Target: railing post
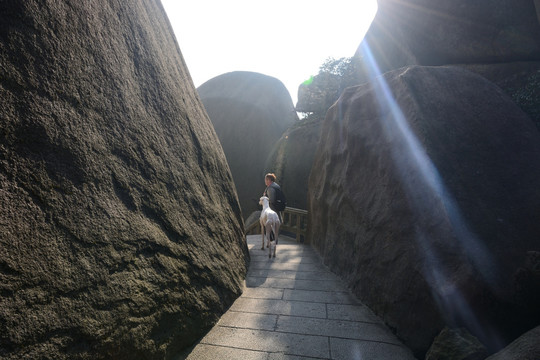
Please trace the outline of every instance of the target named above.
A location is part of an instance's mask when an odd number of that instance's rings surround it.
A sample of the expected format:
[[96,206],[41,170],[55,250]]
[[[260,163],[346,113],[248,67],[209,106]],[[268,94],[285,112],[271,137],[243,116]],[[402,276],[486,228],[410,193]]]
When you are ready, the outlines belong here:
[[[281,230],[289,232],[295,234],[296,239],[297,243],[301,241],[301,236],[304,235],[304,242],[306,242],[307,224],[307,211],[305,210],[287,207],[282,213],[282,221]],[[245,230],[247,235],[256,234],[260,234],[261,229],[258,220],[249,225]],[[295,226],[293,223],[293,216],[296,217]],[[306,227],[306,229],[302,228],[302,222]]]
[[301,219],[302,217],[299,213],[296,218],[296,241],[299,242],[300,242],[300,234],[301,230],[302,230],[300,226],[301,222]]

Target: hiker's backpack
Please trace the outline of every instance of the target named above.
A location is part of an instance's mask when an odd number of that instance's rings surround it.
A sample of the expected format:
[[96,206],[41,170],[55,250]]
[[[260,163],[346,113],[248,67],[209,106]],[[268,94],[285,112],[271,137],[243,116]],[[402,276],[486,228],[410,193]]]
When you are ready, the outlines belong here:
[[286,198],[283,192],[280,188],[274,187],[276,199],[275,200],[275,204],[274,204],[276,211],[284,211],[284,210],[286,207],[287,203]]

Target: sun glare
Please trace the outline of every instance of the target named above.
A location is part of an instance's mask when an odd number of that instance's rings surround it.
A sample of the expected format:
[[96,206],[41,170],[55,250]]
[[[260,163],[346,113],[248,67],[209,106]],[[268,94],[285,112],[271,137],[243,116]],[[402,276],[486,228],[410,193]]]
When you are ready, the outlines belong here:
[[[410,202],[411,209],[419,214],[424,214],[429,211],[431,205],[423,203],[426,193],[432,199],[436,199],[442,212],[446,214],[455,232],[456,239],[470,257],[486,284],[494,285],[496,279],[492,275],[491,271],[493,267],[489,251],[469,228],[455,200],[446,187],[435,166],[409,125],[391,90],[382,75],[367,43],[363,42],[361,48],[361,53],[370,72],[370,77],[381,113],[386,115],[380,117],[386,136],[394,141],[392,157],[399,172]],[[455,286],[452,277],[452,269],[445,268],[444,263],[440,261],[439,254],[433,249],[431,241],[419,227],[415,239],[418,246],[424,253],[423,275],[428,283],[442,313],[465,324],[482,338],[499,347],[503,344],[500,337],[494,330],[482,326],[465,297]],[[421,186],[414,182],[413,177],[409,176],[410,171],[420,175]]]
[[316,75],[320,66],[329,57],[337,58],[353,56],[361,42],[376,12],[377,7],[376,0],[351,1],[337,0],[330,2],[315,2],[306,0],[263,2],[257,2],[250,0],[237,0],[226,2],[211,0],[192,1],[162,0],[163,4],[196,87],[216,76],[233,71],[252,71],[275,77],[282,81],[289,91],[295,104],[298,86],[312,75]]

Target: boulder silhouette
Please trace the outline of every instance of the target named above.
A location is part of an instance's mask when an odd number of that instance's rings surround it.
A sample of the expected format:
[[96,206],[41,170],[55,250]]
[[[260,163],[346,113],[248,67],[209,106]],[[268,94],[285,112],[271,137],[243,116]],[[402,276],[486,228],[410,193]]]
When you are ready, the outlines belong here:
[[171,359],[202,336],[241,293],[249,259],[239,204],[227,163],[214,130],[199,99],[160,1],[26,1],[3,1],[0,6],[0,214],[0,358],[5,359]]
[[309,218],[308,237],[331,269],[347,280],[355,294],[383,318],[421,359],[436,335],[445,327],[465,327],[492,352],[540,322],[528,293],[517,294],[516,276],[529,252],[538,249],[540,225],[536,214],[540,213],[540,134],[531,121],[500,88],[478,75],[458,67],[426,67],[412,66],[389,72],[375,81],[347,89],[328,113],[321,131],[321,138],[309,180],[308,203]]
[[[269,76],[257,73],[239,71],[221,75],[206,82],[197,89],[223,147],[224,152],[231,170],[244,218],[248,217],[253,212],[260,208],[258,201],[265,188],[264,182],[265,166],[270,155],[275,145],[287,128],[293,124],[298,119],[289,93],[281,81]],[[279,183],[281,174],[277,174]]]

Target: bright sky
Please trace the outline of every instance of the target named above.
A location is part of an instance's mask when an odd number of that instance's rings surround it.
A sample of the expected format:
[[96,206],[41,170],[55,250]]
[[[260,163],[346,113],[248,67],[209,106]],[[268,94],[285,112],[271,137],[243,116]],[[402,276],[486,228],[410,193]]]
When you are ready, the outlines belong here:
[[162,0],[187,65],[196,87],[210,79],[230,71],[253,71],[274,77],[282,81],[289,91],[296,105],[298,86],[312,75],[316,75],[323,62],[330,57],[337,58],[353,56],[372,20],[377,9],[376,0],[334,0],[325,2],[310,0],[276,0],[272,1],[242,0]]

